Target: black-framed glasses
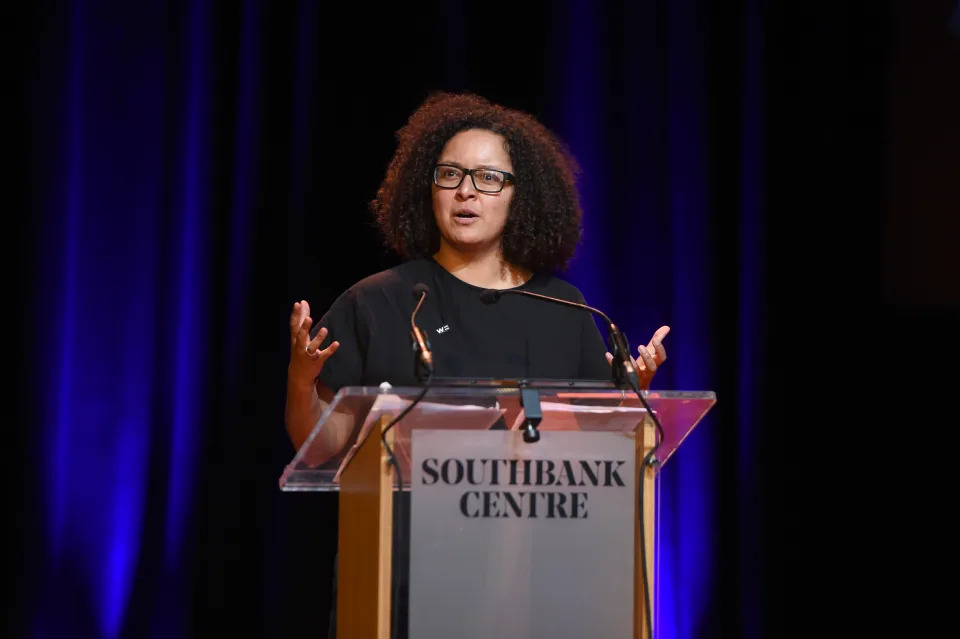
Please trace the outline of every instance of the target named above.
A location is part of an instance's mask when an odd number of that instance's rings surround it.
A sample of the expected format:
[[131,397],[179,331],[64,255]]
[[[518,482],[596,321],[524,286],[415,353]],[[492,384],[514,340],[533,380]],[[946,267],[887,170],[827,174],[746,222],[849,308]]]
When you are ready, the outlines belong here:
[[441,164],[435,167],[433,177],[434,182],[438,187],[446,189],[455,189],[459,187],[466,175],[470,175],[474,186],[477,191],[485,193],[499,193],[507,183],[514,180],[513,174],[500,170],[481,168],[467,169],[451,165]]

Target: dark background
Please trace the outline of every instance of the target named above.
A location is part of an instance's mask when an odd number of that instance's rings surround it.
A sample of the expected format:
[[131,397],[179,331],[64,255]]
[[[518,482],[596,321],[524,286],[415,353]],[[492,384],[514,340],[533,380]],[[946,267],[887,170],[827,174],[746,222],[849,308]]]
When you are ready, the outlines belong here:
[[[740,379],[729,370],[737,327],[735,276],[742,252],[755,249],[763,269],[763,378],[755,387],[757,476],[750,518],[766,532],[760,559],[722,550],[717,557],[714,600],[691,636],[807,636],[837,612],[840,626],[898,629],[933,616],[938,598],[922,594],[921,564],[906,549],[936,549],[944,539],[940,496],[948,466],[940,439],[955,420],[938,412],[951,395],[960,314],[958,192],[960,169],[960,39],[954,2],[888,2],[792,3],[683,3],[684,10],[701,11],[698,45],[706,75],[708,180],[711,194],[717,316],[710,326],[711,387],[731,398]],[[230,233],[214,233],[202,266],[210,273],[203,352],[217,364],[203,375],[204,427],[182,565],[171,571],[162,554],[163,509],[147,509],[136,576],[119,634],[134,637],[210,631],[280,637],[325,626],[337,509],[333,495],[278,493],[277,472],[294,454],[282,428],[287,314],[293,299],[307,298],[319,310],[360,277],[397,263],[380,245],[365,211],[393,149],[393,133],[431,88],[467,88],[561,125],[555,87],[570,61],[561,64],[548,29],[565,10],[547,2],[495,7],[496,18],[484,17],[478,5],[398,4],[359,8],[325,3],[255,5],[255,20],[243,20],[252,3],[212,5],[205,27],[209,38],[207,200],[214,229],[237,225],[234,177],[246,174],[250,238],[242,306],[233,303]],[[17,313],[11,370],[16,379],[9,474],[14,592],[7,614],[13,636],[99,636],[82,567],[52,560],[40,470],[51,410],[46,391],[52,357],[65,347],[54,321],[62,311],[47,271],[59,264],[68,131],[63,131],[77,5],[41,3],[15,9],[6,24],[9,78],[24,90],[11,99],[12,264],[8,267]],[[160,13],[89,2],[83,14],[125,28],[84,32],[122,50],[151,37],[165,57],[157,81],[168,87],[166,112],[174,114],[190,83],[182,49],[194,5],[170,2]],[[760,248],[738,246],[737,211],[741,203],[745,105],[749,101],[762,116]],[[614,98],[625,89],[614,81],[633,63],[625,3],[610,2],[594,13],[609,35],[607,65],[584,66]],[[260,34],[256,113],[235,108],[243,91],[242,35],[250,23]],[[761,94],[745,93],[744,54],[751,33],[763,43]],[[169,453],[151,453],[148,500],[164,500]],[[719,512],[741,508],[738,485],[723,465],[717,472]],[[144,142],[171,146],[160,166],[169,184],[180,173],[176,138],[159,133]],[[650,33],[667,33],[671,15],[663,3],[649,3]],[[173,341],[158,322],[141,336],[150,349],[170,347]],[[721,514],[718,538],[729,543],[741,526]],[[719,437],[718,459],[734,457],[738,442]],[[295,38],[303,23],[323,25],[316,40]],[[169,599],[179,602],[179,619],[157,620]],[[243,122],[258,122],[249,139],[236,135]],[[159,241],[175,232],[162,221],[154,229]],[[716,424],[725,433],[736,425],[728,412]],[[748,589],[734,587],[748,574],[762,576]],[[516,27],[503,37],[493,27],[504,19]],[[666,85],[665,77],[644,78],[653,91]],[[103,132],[122,124],[104,115]],[[124,180],[123,158],[116,158],[117,180]],[[363,252],[363,260],[340,258],[343,252]],[[172,115],[172,131],[189,126]],[[178,193],[161,190],[172,206]],[[236,157],[258,158],[244,167]]]

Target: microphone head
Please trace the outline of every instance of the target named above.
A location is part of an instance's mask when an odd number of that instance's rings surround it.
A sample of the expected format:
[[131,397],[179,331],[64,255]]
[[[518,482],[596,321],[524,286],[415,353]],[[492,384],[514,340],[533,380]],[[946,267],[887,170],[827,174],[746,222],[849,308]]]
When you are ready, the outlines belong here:
[[492,289],[485,289],[480,293],[480,297],[481,301],[487,304],[491,304],[496,302],[500,299],[501,295],[499,291]]
[[422,283],[416,283],[412,290],[414,298],[419,300],[422,296],[428,294],[430,290],[426,284]]

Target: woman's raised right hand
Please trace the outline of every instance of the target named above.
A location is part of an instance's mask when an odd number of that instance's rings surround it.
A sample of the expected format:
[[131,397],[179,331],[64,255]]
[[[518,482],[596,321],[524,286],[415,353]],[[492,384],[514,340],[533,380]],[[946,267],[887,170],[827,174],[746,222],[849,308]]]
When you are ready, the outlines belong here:
[[291,351],[288,372],[289,381],[293,384],[309,386],[313,386],[326,361],[339,347],[339,342],[334,341],[326,349],[318,350],[327,334],[327,329],[323,326],[316,336],[311,340],[309,336],[313,321],[310,315],[310,306],[306,300],[294,303],[290,319],[290,333]]

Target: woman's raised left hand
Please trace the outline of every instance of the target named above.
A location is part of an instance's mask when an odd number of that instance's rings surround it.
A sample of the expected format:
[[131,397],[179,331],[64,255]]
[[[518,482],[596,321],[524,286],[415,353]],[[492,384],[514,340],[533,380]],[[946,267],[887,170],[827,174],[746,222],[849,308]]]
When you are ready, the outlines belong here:
[[[661,326],[654,334],[647,346],[641,345],[637,347],[639,358],[632,360],[638,375],[638,385],[641,390],[648,390],[651,382],[659,366],[668,358],[662,341],[670,331],[670,326]],[[606,356],[608,362],[612,365],[613,355],[607,351]]]

